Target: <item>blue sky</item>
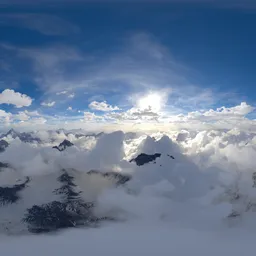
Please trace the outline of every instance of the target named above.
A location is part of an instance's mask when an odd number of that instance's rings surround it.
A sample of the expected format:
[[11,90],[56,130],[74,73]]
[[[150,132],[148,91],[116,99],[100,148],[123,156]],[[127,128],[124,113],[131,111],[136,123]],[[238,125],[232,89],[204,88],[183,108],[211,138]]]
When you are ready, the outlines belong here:
[[[50,123],[58,123],[78,121],[116,122],[127,120],[132,122],[169,120],[180,114],[184,115],[195,112],[206,113],[210,109],[219,112],[217,108],[224,107],[231,110],[243,102],[252,107],[245,114],[251,119],[255,117],[254,107],[256,100],[255,82],[256,54],[255,48],[256,42],[255,26],[256,22],[256,7],[253,1],[181,1],[113,3],[106,1],[99,3],[90,3],[86,1],[70,1],[60,4],[56,1],[49,4],[42,0],[34,4],[28,1],[18,3],[14,1],[2,2],[0,10],[0,88],[2,92],[7,89],[14,90],[2,99],[0,107],[6,125],[35,122]],[[14,97],[18,92],[32,98],[31,102],[17,108],[13,100],[6,102],[6,97]],[[36,117],[27,113],[38,111]],[[18,115],[22,112],[23,121]]]

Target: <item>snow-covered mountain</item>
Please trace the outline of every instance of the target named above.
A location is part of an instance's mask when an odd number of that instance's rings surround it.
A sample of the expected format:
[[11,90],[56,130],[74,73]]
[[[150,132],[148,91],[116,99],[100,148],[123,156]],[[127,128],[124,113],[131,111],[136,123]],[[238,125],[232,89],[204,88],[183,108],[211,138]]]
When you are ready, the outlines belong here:
[[42,141],[39,138],[35,137],[33,133],[31,132],[18,132],[13,129],[11,129],[6,133],[1,135],[0,138],[0,139],[4,139],[9,138],[14,139],[19,138],[22,142],[29,143],[39,143]]

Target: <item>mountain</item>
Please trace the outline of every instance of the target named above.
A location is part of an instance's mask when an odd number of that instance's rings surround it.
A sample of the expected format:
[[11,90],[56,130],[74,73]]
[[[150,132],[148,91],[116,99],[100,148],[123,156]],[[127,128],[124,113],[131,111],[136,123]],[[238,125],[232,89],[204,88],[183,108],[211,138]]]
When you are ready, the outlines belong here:
[[[113,172],[105,173],[94,171],[90,173],[83,172],[79,172],[74,169],[63,169],[53,173],[43,176],[35,176],[14,178],[13,183],[5,186],[0,185],[0,207],[2,211],[0,214],[2,220],[1,224],[4,228],[4,232],[15,233],[19,230],[23,232],[26,230],[33,233],[44,233],[66,228],[72,228],[82,226],[93,226],[102,221],[110,218],[102,216],[96,216],[94,212],[95,202],[97,198],[97,193],[89,198],[87,196],[89,189],[80,182],[86,180],[90,183],[95,181],[96,183],[90,185],[94,192],[98,185],[102,185],[102,179],[97,183],[97,177],[92,178],[91,175],[98,175],[107,180],[111,180],[112,185],[120,186],[130,180],[130,177]],[[13,209],[12,215],[3,218],[1,214],[5,213],[4,208],[7,207]],[[18,174],[14,171],[13,176]]]
[[14,139],[18,137],[18,131],[17,133],[14,129],[10,129],[7,133],[3,135],[5,137],[10,136]]
[[0,136],[0,139],[8,137],[8,136],[13,138],[14,139],[19,138],[22,142],[27,143],[31,143],[35,142],[37,143],[41,143],[41,140],[38,138],[33,136],[33,133],[25,132],[21,132],[23,133],[18,132],[13,129],[10,129],[7,133]]
[[9,145],[9,143],[8,142],[4,140],[0,140],[0,153],[4,151],[5,151],[5,150]]
[[65,139],[62,143],[59,144],[59,146],[55,146],[52,148],[59,150],[59,151],[63,151],[68,147],[70,147],[74,145],[74,144],[70,142],[70,141]]
[[45,204],[39,205],[35,205],[28,209],[27,210],[23,219],[23,221],[27,223],[29,231],[37,233],[47,232],[52,231],[59,229],[78,226],[83,225],[90,222],[96,221],[91,210],[93,207],[93,203],[89,202],[87,203],[82,200],[80,196],[81,191],[77,191],[77,186],[74,182],[74,179],[64,168],[61,175],[57,178],[61,185],[60,188],[56,188],[53,192],[54,194],[61,195],[61,201],[53,201]]

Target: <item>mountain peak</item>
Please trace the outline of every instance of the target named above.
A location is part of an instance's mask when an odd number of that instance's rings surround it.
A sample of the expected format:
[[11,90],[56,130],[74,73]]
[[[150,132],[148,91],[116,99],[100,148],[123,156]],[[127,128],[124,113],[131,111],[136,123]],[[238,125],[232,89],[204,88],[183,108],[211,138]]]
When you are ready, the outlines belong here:
[[64,139],[63,142],[60,143],[59,146],[54,146],[53,148],[60,150],[58,151],[63,151],[68,147],[70,147],[74,145],[73,143],[66,139]]
[[12,128],[6,133],[6,136],[11,135],[16,135],[19,133],[17,132]]

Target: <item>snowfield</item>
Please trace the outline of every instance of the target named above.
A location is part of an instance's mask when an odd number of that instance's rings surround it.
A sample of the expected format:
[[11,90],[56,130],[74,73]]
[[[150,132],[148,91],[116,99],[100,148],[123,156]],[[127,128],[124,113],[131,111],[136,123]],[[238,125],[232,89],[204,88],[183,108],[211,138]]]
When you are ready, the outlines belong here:
[[[1,138],[10,144],[0,154],[0,162],[9,166],[0,167],[0,226],[1,252],[5,255],[68,255],[72,253],[78,255],[192,255],[240,255],[254,252],[254,238],[256,231],[256,163],[254,159],[256,155],[256,133],[234,130],[191,131],[185,130],[178,132],[146,134],[126,133],[119,131],[107,134],[91,135],[64,132],[40,132],[20,137],[14,131]],[[35,234],[30,230],[47,225],[51,227],[60,217],[56,212],[65,207],[65,213],[55,230]],[[38,221],[31,209],[36,210],[35,214],[46,214]],[[48,222],[49,214],[58,216]],[[30,139],[29,143],[22,141],[25,137]],[[59,144],[62,150],[56,150]],[[55,206],[51,202],[59,202]],[[89,207],[86,203],[93,203]]]

